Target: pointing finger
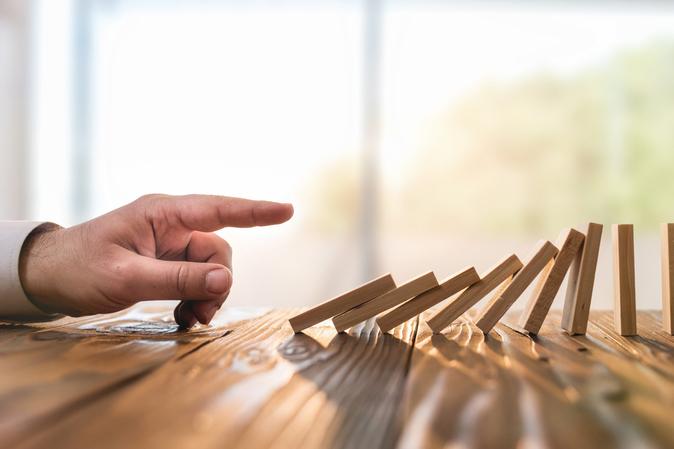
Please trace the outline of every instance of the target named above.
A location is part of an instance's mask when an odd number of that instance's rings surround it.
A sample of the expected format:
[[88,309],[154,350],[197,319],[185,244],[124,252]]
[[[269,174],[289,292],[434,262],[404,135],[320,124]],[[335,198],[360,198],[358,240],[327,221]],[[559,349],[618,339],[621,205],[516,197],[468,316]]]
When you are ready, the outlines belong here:
[[185,226],[191,230],[210,232],[226,227],[242,227],[265,226],[283,223],[291,218],[294,212],[291,204],[252,200],[230,197],[206,195],[187,195],[185,196],[163,196],[156,199],[157,205],[156,216],[160,218],[170,216],[176,216]]

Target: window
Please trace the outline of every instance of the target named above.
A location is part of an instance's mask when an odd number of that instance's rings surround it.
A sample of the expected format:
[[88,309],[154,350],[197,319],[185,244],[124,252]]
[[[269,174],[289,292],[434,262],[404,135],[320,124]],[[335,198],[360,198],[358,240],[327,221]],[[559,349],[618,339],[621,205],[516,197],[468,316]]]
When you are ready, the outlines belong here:
[[[674,8],[662,3],[575,2],[568,4],[461,2],[373,2],[102,1],[70,1],[68,10],[44,0],[37,3],[34,76],[34,215],[69,223],[105,212],[148,192],[184,193],[201,192],[294,201],[297,217],[287,226],[253,231],[225,230],[220,233],[234,244],[237,277],[232,304],[292,306],[315,303],[354,286],[364,275],[364,261],[372,257],[375,272],[392,271],[399,281],[432,268],[440,278],[470,263],[483,270],[513,250],[524,258],[538,238],[554,239],[559,229],[589,220],[638,224],[637,272],[640,307],[658,306],[656,224],[674,216],[674,133]],[[603,242],[595,301],[598,308],[612,305],[608,242]],[[374,174],[363,163],[366,150],[375,154]],[[375,198],[372,207],[362,207],[365,198]],[[365,248],[364,239],[378,243]]]

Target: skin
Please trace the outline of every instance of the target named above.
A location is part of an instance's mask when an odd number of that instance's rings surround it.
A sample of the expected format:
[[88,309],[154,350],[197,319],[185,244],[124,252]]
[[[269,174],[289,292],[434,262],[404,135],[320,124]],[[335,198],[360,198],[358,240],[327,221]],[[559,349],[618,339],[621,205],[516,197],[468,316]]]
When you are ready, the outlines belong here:
[[208,324],[229,294],[232,284],[232,250],[228,243],[212,232],[227,227],[248,227],[280,224],[292,218],[294,208],[289,204],[217,196],[195,195],[180,196],[148,195],[109,213],[71,228],[62,228],[54,225],[38,228],[27,240],[20,255],[19,274],[24,291],[38,307],[47,312],[78,316],[119,311],[143,300],[180,300],[174,311],[175,321],[188,329],[198,322]]

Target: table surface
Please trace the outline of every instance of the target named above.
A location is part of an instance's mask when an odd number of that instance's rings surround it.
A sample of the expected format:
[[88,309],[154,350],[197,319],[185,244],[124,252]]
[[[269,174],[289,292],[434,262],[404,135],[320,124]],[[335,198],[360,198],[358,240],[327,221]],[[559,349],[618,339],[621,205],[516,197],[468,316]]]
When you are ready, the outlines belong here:
[[372,320],[340,335],[327,322],[294,336],[286,320],[298,310],[246,309],[224,308],[213,325],[186,331],[176,329],[170,309],[148,303],[118,314],[31,324],[0,322],[0,447],[25,448],[211,448],[448,447],[590,447],[674,447],[674,338],[661,331],[658,313],[639,312],[639,337],[620,337],[613,331],[611,312],[593,312],[587,336],[570,337],[559,330],[560,313],[551,312],[539,337],[530,338],[501,323],[485,338],[467,317],[441,335],[433,335],[423,320],[412,320],[396,328],[391,335],[381,335]]

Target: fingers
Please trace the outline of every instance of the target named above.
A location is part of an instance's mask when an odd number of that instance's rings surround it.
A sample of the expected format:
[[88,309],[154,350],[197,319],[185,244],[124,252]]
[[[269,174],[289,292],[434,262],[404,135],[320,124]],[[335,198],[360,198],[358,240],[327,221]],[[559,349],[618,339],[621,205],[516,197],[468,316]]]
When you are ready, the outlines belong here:
[[232,281],[232,275],[230,270],[222,264],[158,260],[134,254],[130,255],[123,276],[123,283],[121,287],[126,295],[133,295],[135,299],[140,298],[152,300],[167,299],[182,299],[192,301],[200,301],[219,300],[229,291]]
[[[193,232],[186,254],[188,260],[198,262],[220,263],[231,270],[232,264],[232,251],[230,246],[225,240],[214,234],[209,233]],[[182,302],[177,306],[174,315],[178,323],[182,326],[188,328],[194,325],[198,321],[203,324],[208,324],[227,298],[228,292],[225,295],[217,300],[205,301]]]
[[174,319],[178,325],[182,328],[188,329],[195,325],[197,321],[197,319],[194,314],[189,308],[189,303],[181,300],[174,310]]
[[198,232],[192,232],[189,243],[186,249],[186,260],[194,262],[205,262],[221,264],[225,266],[231,270],[232,264],[232,249],[228,242],[217,235],[212,233]]
[[[176,322],[183,327],[188,328],[192,327],[197,321],[203,325],[209,324],[224,302],[228,295],[227,293],[224,297],[218,300],[208,301],[182,301],[175,309],[181,308],[179,314],[180,322],[176,317]],[[175,312],[173,316],[177,316]]]
[[291,204],[252,200],[230,197],[206,195],[187,195],[185,196],[164,196],[157,198],[159,217],[165,217],[175,214],[186,227],[192,230],[210,232],[226,227],[242,227],[265,226],[283,223],[291,218],[294,212]]

